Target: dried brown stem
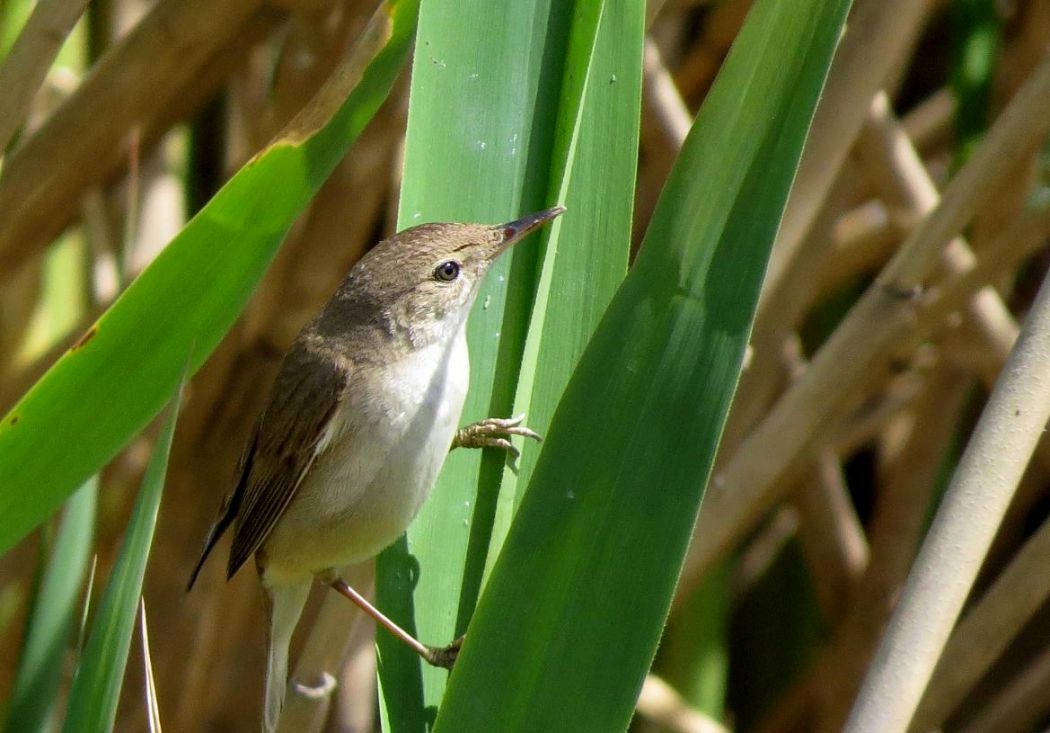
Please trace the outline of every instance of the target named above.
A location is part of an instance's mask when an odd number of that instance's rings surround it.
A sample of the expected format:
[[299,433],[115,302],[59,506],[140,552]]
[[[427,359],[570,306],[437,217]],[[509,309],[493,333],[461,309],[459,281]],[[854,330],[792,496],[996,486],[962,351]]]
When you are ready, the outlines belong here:
[[868,544],[850,498],[838,456],[829,451],[822,451],[815,462],[813,471],[794,492],[794,503],[798,508],[801,519],[798,534],[823,615],[828,620],[834,623],[844,613],[848,600],[868,561]]
[[[866,172],[872,177],[879,192],[890,205],[898,208],[904,219],[921,220],[937,207],[940,198],[936,188],[904,128],[895,118],[886,95],[879,93],[873,102],[868,119],[858,140],[858,154],[864,162]],[[1002,363],[1009,351],[1017,334],[1017,327],[1005,305],[992,288],[988,287],[979,292],[971,302],[967,312],[976,332]],[[960,237],[952,240],[944,250],[943,267],[950,272],[957,273],[972,266],[974,257],[966,241]]]
[[0,156],[7,147],[16,131],[23,123],[29,110],[33,97],[43,82],[50,67],[62,44],[83,12],[88,0],[40,0],[36,5],[21,32],[0,67],[0,98],[5,102],[0,107]]
[[1046,694],[1050,686],[1050,646],[1038,654],[1031,664],[1009,682],[1006,686],[976,717],[970,724],[962,728],[962,733],[1024,733],[1035,729],[1050,708],[1050,697]]
[[728,733],[728,729],[708,716],[693,708],[667,683],[653,674],[648,674],[645,680],[637,704],[637,712],[674,733]]
[[[756,581],[765,575],[782,551],[786,543],[797,535],[799,523],[799,513],[795,507],[787,505],[774,512],[768,522],[758,529],[753,540],[744,548],[735,564],[730,586],[731,596],[737,599],[753,586]],[[680,592],[676,597],[677,602],[683,597]]]
[[[866,164],[866,171],[876,182],[876,187],[890,205],[898,207],[903,217],[917,219],[927,216],[938,204],[939,195],[904,127],[895,119],[885,94],[879,94],[873,102],[869,118],[858,140],[858,154]],[[989,387],[993,385],[1017,337],[1019,329],[1009,310],[993,287],[987,286],[980,290],[968,304],[964,326],[968,342],[977,342],[984,357],[980,362],[982,378]],[[974,256],[965,239],[960,237],[953,240],[944,251],[943,267],[949,271],[957,273],[973,266]],[[1043,441],[1036,453],[1044,466],[1050,466],[1050,443]],[[996,231],[1000,231],[1007,222],[997,221]]]
[[927,378],[917,368],[892,379],[873,399],[867,401],[858,409],[830,421],[822,432],[827,442],[827,447],[840,455],[849,455],[869,444],[876,442],[890,423],[904,413],[914,409],[917,400],[927,389]]
[[767,277],[767,285],[777,282],[786,263],[793,259],[795,251],[812,225],[863,124],[868,103],[883,86],[892,70],[912,48],[926,16],[926,3],[914,0],[859,0],[854,5],[845,35],[838,49],[818,108],[778,235]]
[[916,148],[923,153],[946,145],[951,141],[955,110],[955,95],[949,88],[942,88],[925,99],[907,114],[902,121],[908,137],[915,142]]
[[[328,714],[337,678],[355,640],[359,638],[370,644],[374,636],[374,627],[366,616],[336,593],[327,592],[311,626],[309,635],[289,681],[288,690],[278,729],[279,733],[309,733],[322,730]],[[351,587],[360,588],[367,594],[373,582],[374,568],[372,562],[346,569],[339,574]]]
[[819,292],[832,293],[843,287],[858,276],[875,270],[889,259],[900,240],[899,228],[891,219],[883,203],[878,200],[870,200],[842,214],[837,220],[832,233],[832,251],[822,264],[819,273]]
[[[837,405],[874,366],[886,362],[917,323],[919,303],[907,294],[929,274],[935,260],[979,206],[983,196],[996,187],[1013,167],[999,158],[1017,159],[1044,137],[1050,125],[1050,60],[1045,61],[992,128],[984,142],[947,189],[940,205],[914,232],[815,357],[806,373],[784,394],[761,424],[752,432],[708,491],[688,558],[684,583],[689,584],[744,535],[778,498],[778,478],[791,470],[804,454],[803,449]],[[1000,239],[999,260],[1010,251],[1024,248],[1019,242]],[[957,297],[959,284],[968,279],[962,276],[948,290]]]
[[915,404],[911,424],[891,464],[884,469],[876,508],[870,531],[871,560],[851,600],[849,614],[836,631],[834,646],[818,666],[820,683],[814,687],[820,702],[820,730],[829,732],[840,730],[878,638],[890,614],[898,590],[904,581],[918,546],[932,498],[937,472],[958,425],[958,416],[966,398],[970,377],[955,371],[935,370],[929,377],[926,388]]
[[[204,72],[212,58],[258,36],[245,30],[262,11],[259,0],[234,0],[218,3],[207,0],[172,0],[160,3],[114,48],[106,54],[74,94],[6,161],[0,180],[0,278],[7,278],[62,231],[79,210],[79,199],[89,187],[107,181],[125,160],[131,130],[142,130],[142,145],[147,148],[172,121],[172,111],[185,108],[186,102],[209,97],[221,81]],[[99,110],[120,110],[120,115],[99,114]]]
[[672,76],[664,64],[660,51],[656,44],[650,37],[646,37],[644,47],[644,83],[643,87],[646,103],[667,139],[669,145],[676,150],[681,147],[692,125],[693,116],[679,93]]
[[917,732],[937,728],[964,699],[1014,638],[1045,602],[1050,593],[1050,524],[1049,520],[1027,541],[989,589],[959,623],[948,643],[926,690],[910,729]]
[[713,81],[721,65],[723,59],[744,21],[754,0],[725,0],[714,4],[696,42],[692,44],[675,73],[675,79],[683,97],[691,103],[698,103]]

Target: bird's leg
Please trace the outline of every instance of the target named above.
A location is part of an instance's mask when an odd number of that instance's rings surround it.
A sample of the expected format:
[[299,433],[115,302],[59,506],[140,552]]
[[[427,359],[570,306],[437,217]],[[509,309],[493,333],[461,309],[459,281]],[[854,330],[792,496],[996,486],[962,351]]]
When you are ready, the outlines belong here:
[[350,600],[391,634],[401,641],[431,665],[451,670],[456,660],[464,637],[460,637],[445,647],[435,647],[423,644],[376,608],[370,602],[341,579],[337,578],[329,582],[331,587]]
[[515,460],[521,452],[508,440],[509,436],[517,435],[543,442],[541,436],[522,424],[526,416],[522,414],[511,418],[491,418],[485,419],[459,429],[454,437],[451,450],[459,447],[474,448],[500,448],[506,450]]

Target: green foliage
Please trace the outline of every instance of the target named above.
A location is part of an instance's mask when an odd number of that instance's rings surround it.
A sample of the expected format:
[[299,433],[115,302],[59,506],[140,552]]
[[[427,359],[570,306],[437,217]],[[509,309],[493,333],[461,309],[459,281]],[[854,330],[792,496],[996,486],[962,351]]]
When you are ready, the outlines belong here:
[[[642,4],[638,2],[580,3],[508,0],[450,12],[447,2],[424,5],[415,59],[399,225],[431,220],[502,221],[561,202],[569,211],[543,232],[516,246],[512,262],[502,261],[489,277],[470,322],[471,388],[462,422],[528,411],[530,426],[544,433],[556,402],[583,347],[626,269],[637,149],[641,72]],[[456,451],[450,456],[433,495],[409,531],[407,541],[380,557],[378,590],[379,606],[429,643],[446,642],[464,631],[474,608],[485,567],[498,550],[517,499],[515,475],[504,470],[504,453]],[[379,639],[385,722],[389,730],[414,731],[429,725],[444,688],[446,673],[423,666],[419,659],[382,635]],[[462,14],[496,13],[506,21],[495,27],[456,21]],[[535,459],[528,445],[520,467],[524,477]]]
[[304,207],[386,97],[404,61],[414,34],[418,0],[390,0],[377,11],[375,27],[354,64],[336,81],[343,86],[329,91],[325,105],[300,118],[286,135],[272,143],[242,168],[182,231],[71,350],[59,360],[0,422],[0,513],[0,552],[5,551],[55,510],[75,487],[94,474],[154,417],[180,379],[187,353],[191,353],[191,372],[202,364],[240,313],[299,211]]
[[[469,326],[473,384],[462,422],[523,412],[547,440],[542,447],[526,443],[518,466],[509,466],[503,453],[458,451],[450,457],[434,494],[404,539],[379,559],[378,606],[423,640],[437,645],[471,629],[453,676],[430,668],[392,639],[379,635],[382,716],[386,730],[623,731],[655,651],[736,383],[769,252],[849,0],[757,1],[669,177],[634,267],[627,276],[638,144],[645,6],[643,0],[556,3],[551,0],[428,0],[421,11],[414,63],[398,228],[436,219],[497,223],[561,202],[568,213],[507,256],[489,276]],[[335,75],[336,90],[230,180],[88,333],[0,422],[0,551],[12,547],[151,420],[180,380],[188,353],[191,372],[201,365],[240,312],[293,221],[387,95],[415,34],[418,0],[391,0],[383,5],[357,65]],[[120,558],[98,613],[72,689],[66,730],[103,730],[112,725],[174,425],[174,407],[151,463]],[[696,683],[720,698],[724,669]],[[463,18],[499,17],[499,23],[463,22]]]
[[51,730],[49,724],[60,683],[73,622],[76,618],[93,542],[98,488],[97,477],[92,477],[68,501],[47,560],[43,576],[32,603],[7,717],[6,730],[12,733]]
[[640,684],[654,654],[736,382],[768,256],[810,122],[849,3],[843,0],[785,3],[761,0],[755,4],[699,115],[667,183],[636,262],[601,321],[560,402],[530,484],[481,600],[438,716],[436,730],[567,731],[622,731],[629,721]]
[[70,692],[63,730],[69,733],[104,733],[113,729],[133,629],[168,464],[168,459],[177,418],[181,391],[181,383],[174,397],[149,463],[128,526],[124,540],[97,611],[87,643],[79,661]]

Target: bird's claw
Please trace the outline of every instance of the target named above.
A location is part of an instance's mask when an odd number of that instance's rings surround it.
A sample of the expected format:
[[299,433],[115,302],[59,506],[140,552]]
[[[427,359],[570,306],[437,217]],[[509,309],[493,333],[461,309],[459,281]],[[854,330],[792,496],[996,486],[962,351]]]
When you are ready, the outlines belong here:
[[507,437],[516,435],[542,442],[542,438],[539,434],[522,424],[525,419],[525,413],[509,418],[488,418],[464,427],[458,430],[452,444],[452,448],[462,447],[473,448],[499,448],[505,450],[516,460],[520,454],[519,450]]
[[456,639],[448,645],[444,647],[435,647],[426,645],[427,652],[423,659],[433,666],[440,667],[451,670],[455,663],[462,645],[465,635]]

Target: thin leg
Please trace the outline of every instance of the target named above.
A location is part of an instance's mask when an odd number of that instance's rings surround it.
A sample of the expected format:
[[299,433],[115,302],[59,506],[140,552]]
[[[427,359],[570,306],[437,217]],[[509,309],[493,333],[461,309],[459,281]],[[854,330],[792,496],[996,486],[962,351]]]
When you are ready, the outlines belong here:
[[431,665],[451,669],[455,661],[462,643],[463,637],[458,638],[446,647],[434,647],[423,644],[376,608],[343,580],[337,578],[330,583],[331,587],[350,600],[390,633],[409,647]]

